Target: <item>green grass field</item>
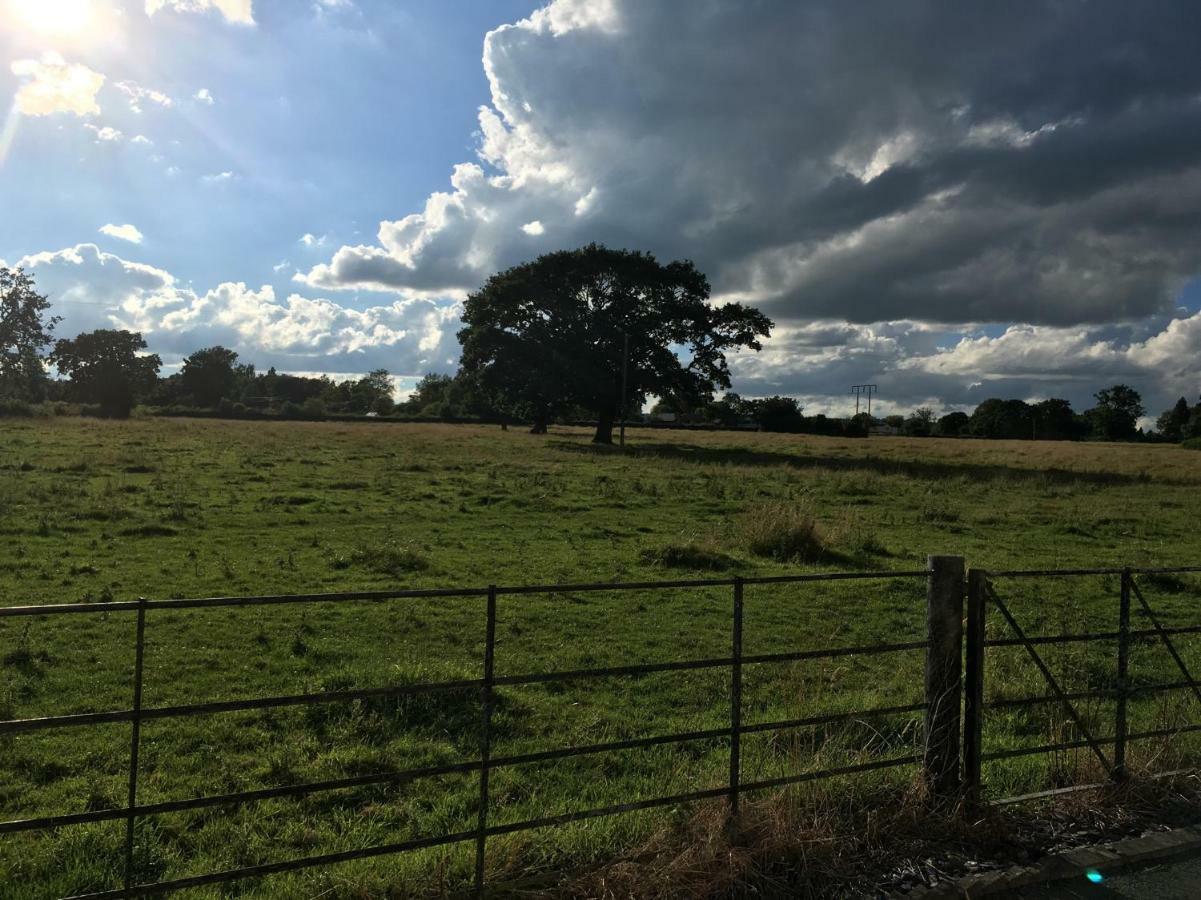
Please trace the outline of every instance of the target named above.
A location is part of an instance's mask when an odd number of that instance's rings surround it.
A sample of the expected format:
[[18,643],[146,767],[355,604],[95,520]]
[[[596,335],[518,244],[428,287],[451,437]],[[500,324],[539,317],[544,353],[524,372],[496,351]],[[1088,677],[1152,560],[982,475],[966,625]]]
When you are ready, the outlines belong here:
[[[113,422],[62,418],[0,423],[0,602],[5,605],[218,595],[768,575],[810,571],[920,570],[928,553],[962,554],[971,566],[1005,568],[1201,564],[1197,509],[1201,454],[1173,447],[887,439],[853,441],[781,435],[632,430],[627,450],[593,448],[585,432],[563,429],[544,437],[472,426],[234,422],[154,419]],[[454,599],[151,612],[147,624],[145,706],[480,676],[484,630],[482,600]],[[467,760],[475,756],[480,703],[475,695],[424,695],[400,700],[222,714],[143,726],[140,801],[147,802]],[[476,816],[476,779],[447,777],[155,817],[138,832],[138,878],[162,879],[471,828]],[[498,675],[727,655],[731,597],[725,588],[502,597],[499,604]],[[492,753],[507,754],[721,726],[728,722],[729,674],[721,669],[500,690]],[[0,620],[0,719],[129,707],[134,617],[113,614]],[[717,740],[497,770],[492,776],[495,824],[724,783],[729,743]],[[924,638],[924,584],[918,579],[748,587],[744,651],[749,654]],[[0,818],[11,819],[124,805],[129,726],[105,725],[0,737]],[[747,667],[744,722],[920,702],[923,659],[910,653]],[[120,886],[124,824],[117,822],[63,828],[53,834],[0,836],[0,880],[5,898],[63,895]],[[192,896],[402,896],[460,890],[470,879],[472,847],[464,845],[192,892]],[[590,865],[684,828],[694,811],[681,809],[615,817],[490,841],[489,872],[494,881]],[[903,752],[921,743],[920,715],[744,738],[744,778],[750,780]],[[1109,630],[1116,618],[1116,578],[997,583],[1030,632]],[[989,792],[1007,794],[1089,776],[1091,763],[1084,752],[990,764]],[[995,713],[985,727],[988,749],[1034,745],[1071,735],[1063,713],[1051,706]],[[1112,645],[1065,645],[1045,653],[1070,690],[1113,683]],[[1144,590],[1169,624],[1195,623],[1201,583],[1185,577],[1148,580]],[[1003,647],[990,656],[990,696],[1047,693],[1021,651]],[[1187,693],[1132,705],[1135,729],[1198,719]],[[1179,680],[1161,646],[1136,647],[1132,672],[1143,683]],[[1181,739],[1132,750],[1138,765],[1168,766],[1197,749]],[[838,791],[907,783],[915,773],[906,770],[839,780]],[[1095,731],[1109,733],[1113,705],[1093,703]],[[1201,656],[1185,638],[1185,659],[1197,664]]]

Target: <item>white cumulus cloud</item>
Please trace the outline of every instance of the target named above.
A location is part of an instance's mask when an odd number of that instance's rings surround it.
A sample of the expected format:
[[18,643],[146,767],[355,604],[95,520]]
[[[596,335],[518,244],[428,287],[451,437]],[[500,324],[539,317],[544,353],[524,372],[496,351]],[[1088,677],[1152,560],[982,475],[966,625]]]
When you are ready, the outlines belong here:
[[110,126],[96,126],[85,122],[84,127],[94,133],[98,142],[117,142],[123,139],[123,132]]
[[152,15],[161,10],[167,9],[179,12],[199,12],[218,11],[228,22],[250,25],[254,25],[253,10],[253,0],[145,0],[145,10],[148,15]]
[[144,101],[148,101],[157,105],[168,108],[174,105],[173,98],[161,91],[143,86],[134,81],[127,81],[114,82],[114,86],[127,97],[131,111],[138,113],[142,113]]
[[458,303],[449,299],[403,298],[384,305],[355,308],[326,299],[305,297],[295,292],[281,299],[269,285],[255,289],[242,283],[224,283],[202,293],[180,284],[169,272],[150,265],[129,261],[89,243],[61,250],[30,255],[16,262],[35,277],[39,290],[48,295],[54,312],[65,317],[56,332],[68,335],[101,327],[120,327],[142,332],[152,350],[171,362],[201,347],[219,344],[235,349],[244,359],[264,367],[272,365],[288,371],[365,372],[382,366],[401,376],[418,376],[429,370],[453,368],[457,357]]
[[15,100],[17,109],[23,114],[31,116],[43,116],[59,113],[70,113],[80,117],[101,113],[96,97],[106,77],[81,64],[70,64],[57,52],[46,52],[38,59],[24,59],[13,61],[10,68],[20,81]]
[[130,224],[117,225],[115,224],[105,224],[99,230],[99,232],[108,236],[132,243],[137,244],[141,244],[144,236],[134,225]]

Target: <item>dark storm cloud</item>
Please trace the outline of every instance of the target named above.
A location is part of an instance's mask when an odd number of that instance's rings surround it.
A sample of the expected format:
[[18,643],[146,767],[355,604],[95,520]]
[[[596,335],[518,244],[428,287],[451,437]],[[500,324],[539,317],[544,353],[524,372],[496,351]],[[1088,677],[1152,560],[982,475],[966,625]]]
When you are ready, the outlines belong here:
[[[1201,8],[1192,3],[1049,2],[1022,7],[957,3],[727,2],[586,4],[559,0],[546,15],[490,34],[484,53],[494,104],[481,112],[483,168],[459,167],[453,193],[434,196],[424,213],[381,226],[380,247],[345,248],[307,277],[314,285],[472,288],[492,271],[549,249],[595,239],[697,260],[720,290],[753,297],[782,321],[834,316],[862,322],[901,318],[944,321],[1101,322],[1164,310],[1181,282],[1200,268],[1201,67],[1194,64]],[[536,219],[544,231],[532,239],[520,226]]]

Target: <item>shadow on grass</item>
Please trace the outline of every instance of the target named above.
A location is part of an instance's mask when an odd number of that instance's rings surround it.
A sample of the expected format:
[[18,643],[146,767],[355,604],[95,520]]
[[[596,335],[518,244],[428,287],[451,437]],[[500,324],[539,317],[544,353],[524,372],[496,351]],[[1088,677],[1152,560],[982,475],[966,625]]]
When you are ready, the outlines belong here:
[[995,465],[888,459],[877,457],[850,457],[809,454],[802,455],[733,447],[710,447],[673,443],[653,443],[623,448],[553,439],[551,444],[555,449],[587,455],[618,455],[664,459],[701,464],[722,464],[753,467],[789,467],[799,469],[821,468],[835,471],[870,472],[880,475],[898,474],[928,480],[962,477],[975,481],[1020,480],[1049,482],[1057,484],[1085,484],[1114,486],[1146,484],[1153,482],[1165,484],[1193,484],[1179,479],[1155,479],[1150,476],[1105,472],[1088,472],[1054,468],[1025,468]]

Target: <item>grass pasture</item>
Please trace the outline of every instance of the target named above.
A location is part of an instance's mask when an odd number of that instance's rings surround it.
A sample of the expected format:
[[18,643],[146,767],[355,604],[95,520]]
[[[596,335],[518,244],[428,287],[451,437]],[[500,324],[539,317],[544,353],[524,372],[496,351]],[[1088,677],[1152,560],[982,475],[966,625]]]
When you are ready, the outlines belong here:
[[[544,437],[474,426],[56,419],[0,422],[0,603],[5,605],[221,595],[774,575],[811,570],[920,570],[928,553],[954,553],[993,569],[1201,564],[1198,506],[1201,455],[1160,446],[879,439],[852,441],[801,436],[632,430],[627,451],[591,447],[586,432],[563,429]],[[479,676],[484,634],[482,600],[452,600],[155,611],[148,616],[144,705],[150,706]],[[399,700],[223,714],[143,725],[140,800],[149,802],[468,760],[475,754],[480,705],[476,696],[423,695]],[[139,877],[161,879],[471,828],[477,814],[475,777],[447,777],[155,817],[138,831]],[[694,589],[501,597],[498,607],[497,675],[726,655],[729,647],[729,590]],[[494,721],[494,756],[717,727],[728,723],[729,672],[715,670],[501,689]],[[0,720],[129,707],[134,616],[117,614],[0,620]],[[495,824],[722,784],[728,772],[728,743],[714,740],[499,770],[492,775]],[[744,653],[924,639],[924,585],[915,578],[869,581],[748,587]],[[0,737],[0,820],[124,805],[129,727],[105,725]],[[755,666],[745,669],[745,723],[919,702],[923,663],[920,653]],[[53,834],[0,836],[0,880],[6,897],[42,897],[119,887],[123,822],[62,828]],[[191,892],[191,896],[403,896],[461,889],[470,877],[473,847],[464,845]],[[497,882],[596,862],[690,827],[690,809],[626,815],[490,841],[489,872]],[[917,714],[743,738],[744,780],[858,762],[865,751],[899,753],[921,742]],[[1109,629],[1116,620],[1116,578],[998,582],[998,591],[1032,634]],[[1006,795],[1090,776],[1093,764],[1083,751],[989,764],[989,790]],[[1063,713],[1051,705],[989,714],[986,749],[1032,746],[1072,736]],[[1113,683],[1112,644],[1048,646],[1045,657],[1070,691]],[[1168,624],[1196,623],[1201,580],[1182,577],[1144,580],[1144,592]],[[990,697],[1048,693],[1019,648],[998,648],[989,656]],[[1196,701],[1178,693],[1131,704],[1133,730],[1197,721]],[[1163,648],[1146,641],[1131,656],[1136,685],[1180,680]],[[1197,749],[1188,737],[1132,747],[1134,763],[1165,766]],[[905,786],[912,770],[793,790],[798,794]],[[1112,703],[1089,706],[1096,733],[1111,732]],[[1201,636],[1179,640],[1187,662],[1201,661]]]

